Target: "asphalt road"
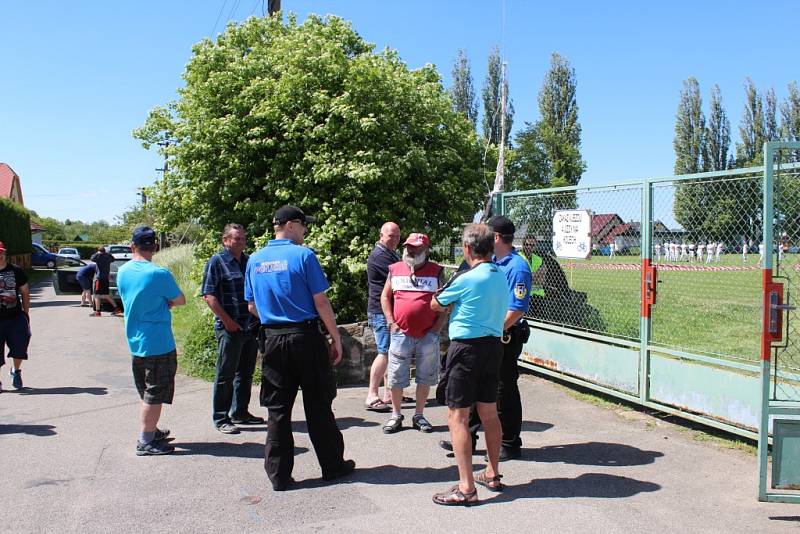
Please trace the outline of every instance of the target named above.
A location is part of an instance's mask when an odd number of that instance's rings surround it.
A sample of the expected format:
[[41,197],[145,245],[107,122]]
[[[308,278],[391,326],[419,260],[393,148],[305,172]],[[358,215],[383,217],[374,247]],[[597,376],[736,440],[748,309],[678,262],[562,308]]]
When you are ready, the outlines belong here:
[[[364,388],[341,389],[333,406],[345,438],[347,456],[357,461],[357,472],[338,485],[323,482],[306,430],[300,401],[295,411],[297,490],[273,493],[262,468],[265,427],[255,427],[233,437],[217,433],[210,421],[210,384],[179,376],[174,406],[164,408],[163,425],[172,429],[178,451],[170,457],[135,457],[138,399],[132,380],[121,318],[90,318],[73,297],[55,297],[49,286],[34,288],[31,358],[24,368],[25,391],[10,391],[9,365],[1,370],[5,390],[0,397],[0,447],[4,496],[0,532],[422,532],[797,532],[800,527],[800,506],[756,502],[756,456],[693,439],[690,433],[639,412],[594,406],[575,399],[558,386],[530,375],[521,380],[525,419],[523,459],[501,464],[508,490],[498,495],[479,489],[482,505],[468,509],[439,507],[431,502],[431,495],[450,486],[456,479],[455,461],[436,446],[446,435],[446,409],[436,406],[427,410],[436,431],[428,435],[409,429],[390,436],[379,431],[385,416],[363,410]],[[253,401],[252,412],[266,415]],[[482,456],[475,456],[475,469],[482,465]]]

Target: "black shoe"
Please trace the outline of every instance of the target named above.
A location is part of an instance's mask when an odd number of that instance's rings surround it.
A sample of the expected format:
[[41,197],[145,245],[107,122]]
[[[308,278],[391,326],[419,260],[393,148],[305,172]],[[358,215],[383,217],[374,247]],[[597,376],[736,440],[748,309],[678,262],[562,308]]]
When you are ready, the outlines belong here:
[[[453,451],[452,441],[447,440],[439,440],[439,446],[443,449],[449,451]],[[477,437],[473,437],[472,442],[472,454],[475,455],[477,450]]]
[[[517,447],[511,448],[501,447],[499,455],[499,461],[501,462],[509,460],[515,460],[521,458],[521,448]],[[484,460],[488,462],[488,455],[484,455]]]
[[156,428],[154,435],[154,441],[162,441],[167,439],[170,435],[171,431],[168,429],[160,429]]
[[247,412],[244,416],[240,417],[236,416],[231,418],[231,422],[234,424],[243,425],[258,425],[265,424],[264,418],[253,415]]
[[351,474],[354,470],[356,465],[353,460],[345,460],[341,465],[338,470],[332,473],[328,474],[323,474],[323,480],[328,481],[334,480]]
[[291,487],[296,481],[291,477],[287,480],[282,482],[273,482],[272,485],[274,491],[285,491]]

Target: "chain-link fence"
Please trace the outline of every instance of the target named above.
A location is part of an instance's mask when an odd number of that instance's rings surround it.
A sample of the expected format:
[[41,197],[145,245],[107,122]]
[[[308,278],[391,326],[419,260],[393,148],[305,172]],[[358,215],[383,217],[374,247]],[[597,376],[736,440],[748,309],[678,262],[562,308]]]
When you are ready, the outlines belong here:
[[777,150],[774,159],[774,211],[773,242],[770,248],[773,255],[773,271],[775,281],[784,283],[783,303],[788,306],[784,316],[783,340],[774,350],[772,368],[773,378],[772,399],[777,400],[800,400],[800,383],[797,375],[800,371],[800,310],[791,308],[798,305],[800,297],[800,170],[791,164],[800,161],[800,151],[786,150]]
[[[514,243],[532,264],[534,289],[527,317],[545,323],[628,339],[638,339],[640,328],[641,224],[642,184],[629,185],[506,196],[504,213],[514,222],[517,229]],[[552,243],[553,217],[557,210],[587,209],[593,213],[592,226],[592,243],[593,255],[591,260],[567,260],[554,257]]]
[[754,175],[733,175],[699,179],[652,183],[652,262],[658,266],[657,302],[652,311],[651,343],[681,351],[754,362],[758,359],[761,334],[761,268],[763,264],[762,174]]

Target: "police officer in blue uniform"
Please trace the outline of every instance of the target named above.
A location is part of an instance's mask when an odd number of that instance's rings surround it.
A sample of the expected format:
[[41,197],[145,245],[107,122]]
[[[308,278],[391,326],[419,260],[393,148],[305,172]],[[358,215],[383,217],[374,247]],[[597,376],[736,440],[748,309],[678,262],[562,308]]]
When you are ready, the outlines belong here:
[[527,341],[530,333],[529,326],[523,317],[527,313],[530,302],[532,275],[528,261],[520,255],[513,245],[515,227],[512,221],[504,216],[495,216],[488,220],[487,224],[495,233],[495,254],[493,260],[505,273],[509,290],[508,309],[505,316],[503,341],[504,353],[499,376],[498,397],[498,413],[502,428],[502,443],[499,460],[518,459],[521,455],[521,439],[522,409],[518,383],[519,373],[517,361],[521,353],[523,344]]
[[[302,388],[304,406],[309,435],[322,470],[323,480],[332,480],[349,474],[356,468],[353,461],[344,459],[344,442],[331,408],[336,390],[332,367],[341,361],[342,347],[332,307],[325,293],[329,285],[314,252],[302,246],[308,225],[315,218],[307,216],[297,207],[288,205],[280,208],[274,214],[275,239],[269,241],[267,246],[252,255],[247,263],[245,294],[249,310],[260,319],[259,342],[263,355],[260,403],[268,409],[269,425],[265,448],[265,469],[275,491],[286,490],[293,482],[294,445],[291,415],[298,388]],[[323,327],[333,340],[330,346],[323,334]]]

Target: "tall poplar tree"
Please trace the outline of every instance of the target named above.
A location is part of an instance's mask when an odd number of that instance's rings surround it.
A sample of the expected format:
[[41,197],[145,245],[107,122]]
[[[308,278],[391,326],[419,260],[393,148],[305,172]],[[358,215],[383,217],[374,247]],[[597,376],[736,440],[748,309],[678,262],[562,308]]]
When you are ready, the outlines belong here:
[[580,154],[581,134],[581,126],[578,119],[577,86],[575,71],[567,59],[554,52],[551,56],[551,63],[538,96],[539,109],[541,117],[536,126],[536,134],[546,155],[550,175],[548,181],[552,186],[577,185],[585,169],[585,163]]
[[[490,52],[488,57],[487,74],[482,91],[483,109],[483,137],[489,144],[499,145],[501,138],[500,126],[501,122],[501,107],[502,67],[499,49],[495,47]],[[505,122],[506,144],[509,140],[509,133],[512,127],[514,110],[512,102],[508,95],[508,84],[506,79],[506,118]]]
[[763,162],[763,144],[766,139],[765,132],[765,122],[763,108],[763,102],[752,80],[748,77],[745,83],[746,99],[741,122],[739,128],[741,143],[736,143],[736,158],[738,167],[744,167],[758,165]]
[[764,98],[764,113],[765,137],[767,141],[772,141],[779,140],[780,136],[780,132],[777,120],[777,106],[775,93],[773,88],[770,88],[767,92]]
[[780,106],[781,121],[781,125],[780,129],[781,133],[780,138],[786,141],[800,141],[800,92],[798,89],[797,82],[792,81],[788,87],[789,93]]
[[702,156],[704,152],[705,118],[702,109],[702,100],[698,82],[693,76],[683,82],[678,108],[676,115],[675,135],[673,143],[676,159],[674,169],[675,174],[683,174],[700,172],[702,168]]
[[711,92],[710,111],[704,136],[702,163],[703,171],[719,171],[728,168],[728,155],[730,147],[730,122],[723,106],[719,86],[715,84],[712,88]]
[[451,72],[452,76],[452,85],[450,91],[454,111],[461,113],[466,116],[475,129],[477,125],[477,119],[478,111],[470,64],[468,57],[465,49],[459,49],[457,57],[455,61]]

